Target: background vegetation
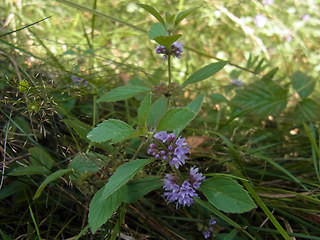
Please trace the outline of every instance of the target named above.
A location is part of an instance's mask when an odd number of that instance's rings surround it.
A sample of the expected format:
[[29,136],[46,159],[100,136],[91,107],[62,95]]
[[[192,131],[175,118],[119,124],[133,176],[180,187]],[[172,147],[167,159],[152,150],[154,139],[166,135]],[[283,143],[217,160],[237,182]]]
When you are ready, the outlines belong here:
[[[133,203],[121,206],[118,212],[93,235],[88,226],[88,208],[93,195],[102,187],[117,168],[132,158],[142,139],[136,138],[116,144],[90,142],[86,136],[97,124],[108,118],[120,119],[135,127],[142,96],[116,102],[96,102],[102,95],[114,88],[126,85],[141,85],[152,88],[167,78],[167,64],[155,51],[156,43],[150,40],[147,33],[150,27],[156,20],[133,1],[86,1],[82,0],[32,1],[5,0],[0,2],[0,98],[1,150],[0,235],[4,239],[115,239],[121,235],[122,239],[199,239],[208,220],[212,215],[217,221],[212,239],[221,239],[282,239],[283,235],[275,227],[261,207],[266,206],[292,239],[320,239],[319,190],[320,185],[319,94],[318,74],[320,69],[320,29],[320,4],[319,0],[263,1],[182,1],[161,1],[151,0],[147,2],[161,13],[168,12],[172,14],[195,7],[200,7],[181,23],[177,31],[183,35],[184,50],[181,59],[173,59],[173,80],[180,84],[191,74],[205,65],[221,60],[230,62],[215,76],[173,94],[177,106],[185,106],[201,93],[205,96],[202,108],[197,117],[182,132],[192,147],[191,164],[199,166],[204,174],[218,173],[232,175],[238,170],[253,189],[250,193],[259,207],[244,214],[209,213],[204,207],[198,206],[187,211],[166,203],[161,187]],[[147,147],[138,154],[142,158],[147,158]],[[242,163],[242,169],[235,169],[234,159]],[[58,172],[54,179],[48,180],[48,175]],[[150,175],[156,173],[148,169]]]

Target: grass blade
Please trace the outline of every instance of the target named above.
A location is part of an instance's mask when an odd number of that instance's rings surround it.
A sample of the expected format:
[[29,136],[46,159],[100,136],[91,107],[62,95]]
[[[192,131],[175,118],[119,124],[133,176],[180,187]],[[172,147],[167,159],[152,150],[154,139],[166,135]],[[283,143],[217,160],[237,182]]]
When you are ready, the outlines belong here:
[[133,25],[129,23],[111,16],[107,15],[95,10],[82,6],[78,4],[63,0],[56,0],[56,1],[70,6],[74,8],[78,9],[82,11],[88,12],[95,15],[105,18],[106,18],[115,22],[117,22],[127,26],[136,30],[143,31],[141,32],[147,33],[147,31],[139,27]]
[[36,220],[35,220],[33,212],[31,207],[29,204],[29,209],[31,217],[36,229],[37,235],[39,240],[41,240],[41,238],[38,226]]

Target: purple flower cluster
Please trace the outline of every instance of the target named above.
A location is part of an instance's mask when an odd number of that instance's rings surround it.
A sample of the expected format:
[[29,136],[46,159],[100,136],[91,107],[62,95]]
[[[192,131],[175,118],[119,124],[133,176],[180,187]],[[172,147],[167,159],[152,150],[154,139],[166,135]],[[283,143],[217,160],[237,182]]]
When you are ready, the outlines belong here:
[[235,78],[236,79],[232,79],[231,85],[236,86],[243,86],[244,84],[242,81]]
[[88,85],[87,80],[86,82],[83,78],[73,75],[72,74],[71,79],[77,86],[83,86],[81,85],[86,86]]
[[185,143],[185,138],[178,137],[180,138],[176,139],[175,133],[173,133],[168,134],[166,131],[162,131],[155,134],[153,137],[159,141],[159,144],[151,143],[148,150],[148,154],[152,155],[157,158],[165,160],[168,160],[169,164],[174,166],[178,169],[181,165],[185,164],[185,159],[187,159],[187,153],[188,155],[190,149],[186,142]]
[[209,221],[208,225],[209,225],[207,230],[202,232],[204,236],[205,239],[208,239],[210,237],[211,233],[213,230],[213,226],[217,223],[215,219],[213,218],[212,217]]
[[196,189],[200,187],[201,182],[205,180],[205,177],[200,173],[198,173],[198,168],[191,167],[190,171],[189,178],[188,182],[186,179],[181,185],[177,184],[179,179],[177,177],[170,174],[166,174],[166,178],[164,180],[164,187],[163,187],[165,191],[164,196],[167,198],[168,202],[172,203],[175,202],[177,208],[181,205],[190,207],[194,202],[193,197],[199,197],[195,190]]
[[166,59],[168,55],[172,55],[180,59],[181,57],[181,53],[184,51],[182,50],[183,46],[182,43],[180,43],[176,41],[176,42],[173,43],[171,47],[171,51],[169,52],[167,48],[165,46],[159,45],[155,48],[157,54],[164,54],[163,57],[163,59]]
[[[196,191],[200,186],[201,182],[202,182],[206,179],[202,174],[198,172],[199,169],[195,167],[191,167],[189,175],[188,180],[183,180],[178,177],[171,174],[166,174],[164,181],[164,187],[163,187],[165,191],[164,195],[169,203],[176,203],[176,207],[183,206],[191,206],[194,202],[193,197],[199,197]],[[178,137],[177,139],[174,133],[168,133],[165,131],[161,131],[154,134],[154,137],[157,141],[149,145],[148,154],[152,155],[158,159],[167,160],[169,164],[177,169],[181,166],[185,164],[185,161],[190,150],[190,148],[184,138]]]

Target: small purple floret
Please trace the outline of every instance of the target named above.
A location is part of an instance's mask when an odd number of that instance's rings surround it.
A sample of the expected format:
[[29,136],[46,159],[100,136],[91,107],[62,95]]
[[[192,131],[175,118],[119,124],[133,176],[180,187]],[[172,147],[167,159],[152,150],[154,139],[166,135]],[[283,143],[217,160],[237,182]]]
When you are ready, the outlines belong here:
[[215,219],[213,218],[212,217],[209,221],[209,226],[212,226],[216,224],[217,223]]
[[205,238],[205,239],[209,238],[213,230],[214,230],[213,226],[217,223],[215,219],[213,218],[212,218],[209,220],[208,227],[204,228],[208,230],[202,232]]
[[185,146],[188,144],[185,142],[185,138],[183,138],[179,137],[176,141],[175,144],[179,147]]
[[81,85],[86,86],[88,85],[87,80],[86,82],[83,78],[73,75],[72,74],[71,79],[77,86],[83,86]]
[[184,156],[184,155],[188,154],[190,149],[187,147],[176,147],[174,153],[178,158],[183,158]]
[[201,181],[202,183],[205,179],[205,177],[201,174],[203,173],[198,173],[199,168],[192,167],[190,170],[190,172],[189,179],[193,187],[193,188],[197,189],[200,187]]
[[207,230],[209,231],[204,231],[202,232],[204,236],[205,239],[208,239],[210,237],[211,233],[211,231]]
[[166,131],[160,131],[162,132],[157,132],[154,136],[157,140],[162,141],[164,144],[168,138],[168,135]]

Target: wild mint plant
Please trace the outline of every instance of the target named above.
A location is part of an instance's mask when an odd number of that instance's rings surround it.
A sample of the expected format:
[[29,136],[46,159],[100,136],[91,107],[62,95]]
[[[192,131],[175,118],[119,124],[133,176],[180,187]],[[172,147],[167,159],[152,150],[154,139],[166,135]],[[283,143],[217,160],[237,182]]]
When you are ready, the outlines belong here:
[[[175,16],[171,14],[159,15],[151,6],[143,6],[155,15],[158,22],[152,25],[148,33],[152,42],[151,46],[138,40],[137,31],[145,32],[146,19],[134,3],[122,1],[93,1],[93,9],[67,0],[41,1],[34,6],[21,7],[18,1],[9,0],[0,2],[2,25],[0,40],[1,77],[0,82],[2,136],[0,142],[2,172],[0,181],[1,219],[0,239],[14,239],[22,236],[27,239],[58,239],[62,238],[87,239],[106,237],[127,239],[125,233],[140,239],[141,234],[155,235],[154,230],[164,235],[163,239],[181,238],[190,239],[208,238],[227,239],[267,239],[292,238],[317,239],[319,234],[317,213],[319,208],[319,117],[318,88],[316,79],[320,54],[316,53],[319,33],[316,29],[319,12],[311,1],[247,1],[244,8],[238,8],[235,1],[206,1],[197,12],[197,17],[177,29],[178,22],[193,10],[189,10]],[[201,79],[197,74],[214,75],[214,64],[186,79],[178,68],[186,66],[188,74],[202,65],[205,59],[215,59],[224,64],[218,57],[232,59],[225,73],[209,83],[192,85]],[[244,211],[252,207],[241,201],[243,190],[236,182],[241,182],[260,208],[245,216],[224,213]],[[174,159],[167,155],[170,144],[174,147],[178,138],[187,138],[191,149],[180,149],[181,154]],[[168,146],[154,137],[159,132],[176,135]],[[102,94],[119,84],[123,74],[138,77],[109,92],[102,99]],[[105,119],[109,122],[94,132],[90,144],[87,135],[97,124],[97,119]],[[110,42],[119,54],[116,59],[110,60]],[[107,221],[94,236],[87,230]],[[148,154],[149,144],[157,144],[158,154]],[[90,225],[85,226],[87,219],[87,205],[94,194],[89,215]],[[205,139],[199,149],[191,142],[197,137]],[[193,1],[179,1],[179,8],[194,5]],[[56,10],[51,19],[47,17],[34,23],[48,13],[48,9]],[[140,23],[138,27],[129,23],[131,15]],[[160,220],[158,226],[143,223],[146,218],[148,222]],[[82,19],[81,24],[70,20],[70,15]],[[234,64],[244,58],[248,61],[246,66]],[[256,16],[267,16],[267,24],[261,22]],[[120,62],[116,60],[123,50],[126,57]],[[212,226],[209,220],[212,215],[219,223]],[[152,54],[159,64],[146,60]],[[204,39],[206,43],[206,53],[199,44]],[[162,71],[168,64],[168,79]],[[199,117],[190,120],[201,107]],[[136,52],[142,56],[138,66]],[[277,67],[264,74],[272,65]],[[158,209],[146,213],[149,207]],[[113,16],[106,15],[111,8]],[[134,73],[127,72],[132,65]],[[102,188],[108,178],[111,182]],[[171,228],[167,235],[165,225]],[[257,43],[255,48],[247,42]],[[101,143],[95,143],[107,136]],[[232,69],[229,77],[225,74]]]
[[[172,78],[171,72],[173,67],[171,60],[174,56],[183,61],[182,48],[182,43],[177,40],[183,36],[175,33],[176,28],[181,21],[197,9],[192,9],[173,15],[167,13],[165,19],[151,6],[139,4],[159,21],[153,24],[148,33],[150,38],[158,44],[155,48],[156,54],[162,54],[168,65],[168,80],[160,83],[161,84],[152,88],[141,85],[131,85],[115,88],[100,97],[96,102],[110,102],[128,99],[140,95],[144,96],[139,106],[136,127],[117,119],[108,119],[97,125],[87,136],[92,143],[104,143],[115,144],[137,137],[143,139],[133,156],[132,160],[121,165],[113,174],[106,185],[97,192],[92,199],[89,209],[89,224],[93,233],[107,221],[122,204],[138,200],[150,191],[157,189],[162,185],[164,198],[170,203],[175,204],[177,209],[181,207],[190,207],[195,204],[195,200],[206,197],[209,203],[221,211],[239,213],[251,210],[255,205],[249,195],[237,182],[226,176],[217,176],[206,178],[192,162],[192,158],[189,154],[190,148],[185,139],[179,135],[182,131],[196,116],[200,110],[204,97],[203,95],[198,96],[186,106],[176,107],[174,91],[182,91],[189,85],[211,77],[222,69],[228,63],[223,61],[212,63],[191,74],[181,85]],[[161,185],[157,182],[150,182],[148,187],[140,190],[138,196],[133,189],[136,181],[141,181],[138,174],[155,161],[160,162],[163,167],[158,178],[162,179]],[[150,158],[136,159],[139,155],[149,154]],[[201,205],[204,203],[196,201]],[[208,233],[203,236],[208,237]]]

